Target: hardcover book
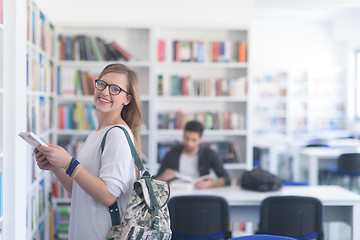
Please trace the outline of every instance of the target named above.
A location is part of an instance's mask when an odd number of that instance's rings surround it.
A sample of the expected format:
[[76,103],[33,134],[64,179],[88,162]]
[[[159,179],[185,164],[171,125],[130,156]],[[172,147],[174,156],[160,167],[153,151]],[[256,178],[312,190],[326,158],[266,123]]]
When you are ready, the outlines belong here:
[[114,41],[112,41],[111,44],[115,49],[126,61],[130,61],[132,58],[133,57],[129,54],[131,53],[129,53],[117,43]]

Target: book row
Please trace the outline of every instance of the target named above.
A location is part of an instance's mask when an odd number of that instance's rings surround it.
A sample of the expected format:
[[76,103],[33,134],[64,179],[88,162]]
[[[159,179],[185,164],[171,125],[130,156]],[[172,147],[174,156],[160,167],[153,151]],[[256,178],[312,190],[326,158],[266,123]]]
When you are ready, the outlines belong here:
[[27,53],[27,62],[26,60],[27,68],[26,77],[27,89],[31,91],[45,92],[49,93],[54,91],[54,64],[52,61],[46,60],[46,58],[42,53],[36,54],[31,57]]
[[84,104],[80,102],[77,102],[73,104],[63,104],[58,106],[58,110],[59,122],[58,128],[62,130],[74,129],[85,130],[95,130],[98,124],[98,119],[97,115],[96,110],[93,104]]
[[[247,61],[247,40],[239,41],[200,41],[196,40],[192,41],[176,40],[171,42],[172,48],[172,62],[197,62],[201,63],[210,62],[223,62],[246,63]],[[166,54],[165,52],[166,46],[166,42],[162,39],[158,39],[158,51],[157,58],[159,62],[164,62]]]
[[[69,139],[61,140],[60,138],[58,145],[65,149],[71,156],[79,157],[78,156],[85,143],[85,139],[80,139],[73,137]],[[59,180],[54,176],[53,175],[51,182],[52,195],[56,198],[60,198],[69,199],[71,195],[66,191]]]
[[53,118],[52,114],[54,105],[52,96],[49,98],[42,96],[34,98],[29,98],[27,102],[27,115],[26,113],[27,119],[27,131],[32,131],[32,132],[40,134],[50,129],[53,125]]
[[98,76],[93,74],[88,71],[84,71],[79,69],[63,68],[58,71],[58,79],[61,79],[61,81],[58,81],[58,95],[75,95],[79,96],[88,95],[93,95],[94,91],[95,81]]
[[228,96],[243,97],[247,96],[247,81],[246,77],[241,77],[234,79],[225,79],[221,78],[211,79],[195,79],[190,76],[171,75],[167,75],[159,74],[157,78],[157,91],[159,96]]
[[60,57],[61,60],[90,61],[128,61],[132,59],[132,55],[122,47],[115,41],[107,42],[103,39],[99,37],[95,36],[80,35],[72,36],[67,36],[59,35]]
[[41,47],[39,48],[46,52],[51,56],[54,56],[55,50],[54,52],[55,44],[55,30],[53,24],[49,22],[43,12],[39,10],[35,4],[30,1],[27,1],[27,40],[35,45]]
[[70,205],[68,204],[61,204],[60,206],[59,202],[57,208],[55,208],[54,213],[54,230],[57,237],[57,239],[67,239],[68,237],[69,226],[70,212]]
[[[41,225],[42,224],[39,224],[41,218],[44,216],[45,212],[46,203],[45,198],[46,198],[45,191],[45,180],[44,178],[40,180],[38,187],[37,194],[35,191],[31,198],[31,225],[31,229],[34,231],[37,227]],[[40,228],[38,229],[40,233],[42,232]]]
[[[224,141],[214,141],[212,142],[203,142],[203,145],[210,148],[215,151],[215,152],[218,156],[219,160],[223,163],[240,163],[245,161],[246,160],[240,158],[240,150],[239,146],[236,142]],[[175,142],[171,141],[172,142],[162,142],[158,143],[158,162],[162,162],[167,152],[171,150],[172,147],[179,145],[179,142]]]
[[158,129],[183,129],[186,123],[187,122],[195,119],[202,123],[205,129],[212,130],[227,130],[242,129],[242,130],[246,129],[246,120],[245,114],[241,113],[227,111],[223,112],[205,112],[189,113],[185,113],[179,110],[175,112],[159,113],[158,116]]

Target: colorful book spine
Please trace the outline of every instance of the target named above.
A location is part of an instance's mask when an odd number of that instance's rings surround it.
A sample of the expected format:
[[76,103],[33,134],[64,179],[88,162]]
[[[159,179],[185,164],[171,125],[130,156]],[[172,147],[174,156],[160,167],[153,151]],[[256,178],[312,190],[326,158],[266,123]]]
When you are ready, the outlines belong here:
[[130,61],[132,58],[131,54],[128,52],[117,43],[118,42],[112,41],[111,44],[116,50],[117,51],[121,54],[126,61]]
[[247,61],[247,43],[245,40],[241,42],[239,48],[239,62],[244,63]]
[[93,130],[97,128],[98,122],[96,111],[93,104],[85,104],[78,102],[74,104],[65,104],[58,106],[58,118],[59,116],[58,124],[59,122],[58,128],[64,130],[78,129],[81,130]]
[[163,89],[163,75],[161,74],[160,73],[157,77],[157,92],[158,96],[162,96],[164,94]]
[[195,119],[199,121],[204,125],[205,129],[214,130],[242,130],[246,129],[245,114],[241,113],[228,111],[212,112],[207,112],[185,113],[180,110],[174,112],[160,113],[158,115],[158,129],[183,129],[184,125],[187,121]]
[[132,54],[124,48],[114,41],[108,43],[103,39],[99,37],[90,36],[82,35],[70,36],[66,36],[60,35],[58,38],[60,49],[60,60],[95,61],[118,61],[122,60],[129,61],[133,59]]
[[[245,63],[247,60],[247,41],[232,41],[228,40],[224,41],[202,41],[196,40],[192,41],[176,40],[172,42],[173,62],[200,62],[198,63],[211,62],[217,63],[224,62],[240,62]],[[163,46],[160,47],[161,43],[161,40],[158,40],[158,61],[161,61],[160,53],[159,53]]]
[[165,60],[165,40],[163,39],[159,39],[158,42],[157,56],[158,62],[164,62]]
[[216,96],[222,96],[243,97],[247,97],[247,81],[246,77],[241,77],[234,79],[225,79],[221,78],[211,79],[194,79],[190,76],[187,75],[183,76],[178,75],[174,75],[158,74],[158,96],[209,96],[207,97]]

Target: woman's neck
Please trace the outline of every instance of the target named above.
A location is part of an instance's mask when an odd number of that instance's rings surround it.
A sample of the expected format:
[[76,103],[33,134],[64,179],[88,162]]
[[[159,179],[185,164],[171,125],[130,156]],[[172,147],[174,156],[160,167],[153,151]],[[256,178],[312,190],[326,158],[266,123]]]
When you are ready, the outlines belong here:
[[99,119],[99,121],[97,129],[96,129],[97,131],[105,127],[120,124],[125,125],[127,126],[126,122],[120,117],[119,116],[113,117],[112,118],[108,116],[101,116],[100,114]]

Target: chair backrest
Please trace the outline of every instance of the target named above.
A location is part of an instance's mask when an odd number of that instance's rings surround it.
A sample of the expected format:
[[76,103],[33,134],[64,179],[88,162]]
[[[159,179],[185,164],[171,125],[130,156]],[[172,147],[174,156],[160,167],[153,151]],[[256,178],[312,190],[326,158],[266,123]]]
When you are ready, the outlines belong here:
[[169,211],[170,212],[171,228],[173,232],[173,239],[194,239],[204,237],[214,236],[214,239],[226,239],[231,237],[231,233],[229,230],[229,207],[227,202],[224,198],[217,196],[179,196],[171,198],[168,203]]
[[352,175],[359,175],[360,173],[360,153],[347,153],[340,155],[338,159],[338,169],[339,173],[343,174]]
[[304,147],[329,147],[327,144],[315,143],[311,144],[308,144]]
[[297,240],[294,238],[283,236],[267,235],[257,234],[255,235],[250,235],[238,237],[230,239],[231,240]]
[[259,229],[258,233],[292,237],[298,239],[312,239],[323,240],[323,207],[321,202],[317,198],[298,196],[272,196],[274,197],[269,197],[263,200],[261,204]]
[[261,160],[260,162],[261,156],[261,149],[258,147],[253,147],[253,166],[256,167],[260,167],[260,164]]

